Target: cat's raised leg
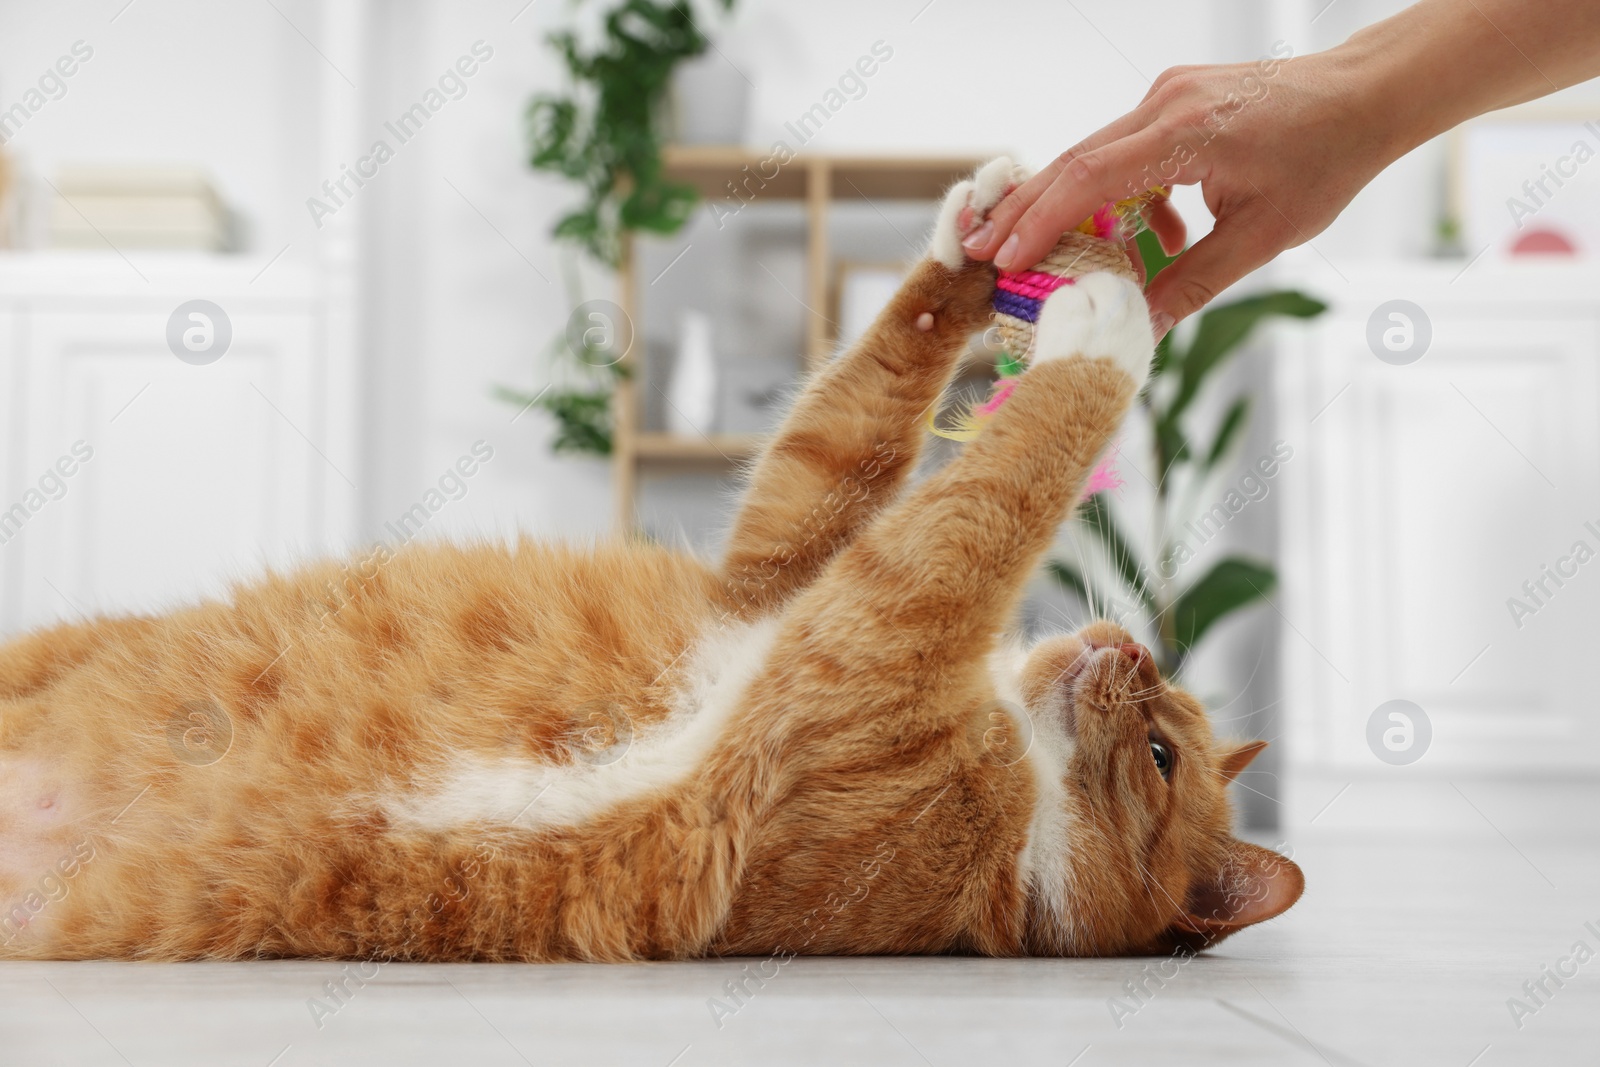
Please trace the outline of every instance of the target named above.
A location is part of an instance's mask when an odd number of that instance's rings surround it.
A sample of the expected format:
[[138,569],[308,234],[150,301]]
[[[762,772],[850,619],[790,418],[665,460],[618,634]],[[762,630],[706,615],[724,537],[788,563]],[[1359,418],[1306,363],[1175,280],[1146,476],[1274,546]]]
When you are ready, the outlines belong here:
[[[718,950],[731,953],[949,951],[1014,954],[1024,939],[1025,885],[1012,861],[1030,844],[1039,786],[1014,719],[994,705],[1007,697],[986,663],[1024,588],[1146,376],[1153,345],[1144,299],[1131,282],[1094,274],[1058,291],[1041,310],[1034,364],[999,411],[957,459],[878,515],[785,610],[777,640],[750,692],[745,736],[706,777],[714,796],[753,798],[769,845],[742,875],[740,900],[719,934]],[[868,884],[884,866],[893,874]]]
[[723,568],[730,610],[741,616],[761,615],[809,584],[829,559],[895,496],[919,455],[927,413],[938,401],[971,334],[987,321],[995,276],[991,265],[968,260],[959,243],[1024,175],[1003,156],[954,187],[943,202],[928,252],[862,338],[815,376],[757,464],[728,545]]
[[[1009,623],[1025,587],[1146,378],[1154,346],[1145,302],[1137,286],[1112,274],[1090,274],[1055,292],[1040,310],[1034,362],[1003,407],[956,461],[917,487],[860,534],[793,608],[796,621],[824,639],[837,634],[840,650],[881,684],[928,689],[962,672],[941,670],[988,655],[998,633]],[[954,700],[949,712],[962,713]]]

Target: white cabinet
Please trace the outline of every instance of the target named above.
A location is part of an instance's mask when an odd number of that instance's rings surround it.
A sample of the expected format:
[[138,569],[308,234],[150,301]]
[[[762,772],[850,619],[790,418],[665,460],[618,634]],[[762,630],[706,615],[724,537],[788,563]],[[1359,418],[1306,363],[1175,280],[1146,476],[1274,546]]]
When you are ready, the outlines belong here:
[[[183,257],[140,278],[124,264],[97,257],[19,256],[0,263],[0,353],[9,426],[0,447],[4,492],[0,508],[0,623],[6,632],[81,613],[148,610],[223,592],[229,583],[340,545],[350,530],[355,508],[355,426],[349,403],[329,404],[333,374],[323,337],[323,307],[307,277],[279,264],[279,277],[250,279],[261,264],[236,264],[217,257]],[[217,361],[197,366],[177,359],[167,344],[168,319],[179,305],[200,297],[222,307],[233,332],[228,349]]]
[[[1340,806],[1358,821],[1364,782],[1418,790],[1430,781],[1448,793],[1472,779],[1589,782],[1600,767],[1600,701],[1595,694],[1593,649],[1600,634],[1600,268],[1434,264],[1356,268],[1339,265],[1346,277],[1294,282],[1331,302],[1330,312],[1291,342],[1278,365],[1278,434],[1297,450],[1284,472],[1283,523],[1284,702],[1295,813],[1307,822],[1342,784],[1357,783]],[[1423,709],[1433,733],[1425,754],[1408,766],[1392,767],[1374,755],[1367,738],[1367,722],[1380,703],[1405,699]],[[1421,307],[1433,337],[1423,357],[1403,366],[1381,361],[1369,345],[1369,320],[1380,307],[1399,298]],[[1390,810],[1384,818],[1404,824],[1409,813]],[[1532,609],[1512,612],[1513,597]],[[1568,576],[1546,577],[1559,564]]]

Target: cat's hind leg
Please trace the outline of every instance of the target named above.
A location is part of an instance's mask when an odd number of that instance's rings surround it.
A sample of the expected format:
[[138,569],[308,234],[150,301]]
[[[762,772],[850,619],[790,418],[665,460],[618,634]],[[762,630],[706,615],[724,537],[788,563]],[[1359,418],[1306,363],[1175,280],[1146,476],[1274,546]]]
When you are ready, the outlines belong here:
[[1010,160],[1001,156],[952,188],[942,203],[928,252],[863,337],[815,376],[757,464],[729,541],[723,569],[731,610],[742,616],[761,615],[809,584],[827,562],[894,498],[919,455],[926,417],[941,396],[972,333],[987,323],[995,276],[992,266],[967,259],[960,242],[1024,175]]

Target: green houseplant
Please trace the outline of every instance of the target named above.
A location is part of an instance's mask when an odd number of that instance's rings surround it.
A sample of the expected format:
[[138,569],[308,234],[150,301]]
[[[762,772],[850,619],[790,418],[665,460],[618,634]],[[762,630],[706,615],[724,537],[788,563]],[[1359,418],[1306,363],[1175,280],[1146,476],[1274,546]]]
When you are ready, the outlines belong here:
[[[561,57],[571,83],[567,91],[536,94],[525,114],[530,166],[578,184],[584,196],[580,204],[557,220],[552,232],[557,241],[607,267],[616,268],[626,232],[675,233],[684,225],[698,198],[694,187],[667,179],[661,157],[666,106],[673,70],[684,60],[703,54],[709,45],[685,0],[625,0],[605,14],[598,42],[586,46],[571,29],[551,34],[548,41]],[[612,448],[611,397],[626,367],[608,358],[596,358],[585,342],[574,343],[565,332],[552,340],[546,354],[566,359],[566,380],[536,396],[501,386],[495,391],[501,398],[524,407],[535,404],[554,416],[558,426],[553,451],[608,455]],[[579,304],[576,266],[562,272],[571,305]],[[725,13],[735,0],[714,0]]]
[[[1048,571],[1097,615],[1143,623],[1150,637],[1152,651],[1164,673],[1178,675],[1194,648],[1216,622],[1265,598],[1275,589],[1276,573],[1266,562],[1232,554],[1214,562],[1205,573],[1191,579],[1180,572],[1191,551],[1180,534],[1201,511],[1198,489],[1228,470],[1249,418],[1250,396],[1236,395],[1205,441],[1198,441],[1189,416],[1194,402],[1214,375],[1262,322],[1275,317],[1312,318],[1325,310],[1325,304],[1292,290],[1256,295],[1213,307],[1200,315],[1185,344],[1171,332],[1158,344],[1140,409],[1149,430],[1155,479],[1151,518],[1154,559],[1147,559],[1128,536],[1113,504],[1103,492],[1082,505],[1071,534],[1079,549],[1077,561],[1052,560]],[[1153,235],[1145,231],[1136,238],[1151,279],[1176,258],[1164,255]],[[1096,582],[1086,563],[1092,553],[1105,561],[1109,579]]]

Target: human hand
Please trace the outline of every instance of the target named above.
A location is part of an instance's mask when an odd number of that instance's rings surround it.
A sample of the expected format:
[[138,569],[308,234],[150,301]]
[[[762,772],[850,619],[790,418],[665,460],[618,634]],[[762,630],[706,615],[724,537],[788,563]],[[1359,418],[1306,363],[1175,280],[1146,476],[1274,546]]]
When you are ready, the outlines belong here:
[[[1146,293],[1157,337],[1243,276],[1324,230],[1362,187],[1407,147],[1404,137],[1386,132],[1384,106],[1362,106],[1373,97],[1349,58],[1333,51],[1299,59],[1172,69],[1160,75],[1136,109],[1077,144],[1005,198],[963,243],[973,259],[992,259],[1002,269],[1023,269],[1041,259],[1059,238],[1105,203],[1141,193],[1156,185],[1199,184],[1215,222],[1213,230],[1158,276]],[[1184,247],[1185,226],[1171,203],[1161,198],[1147,207],[1144,218],[1169,255]]]

